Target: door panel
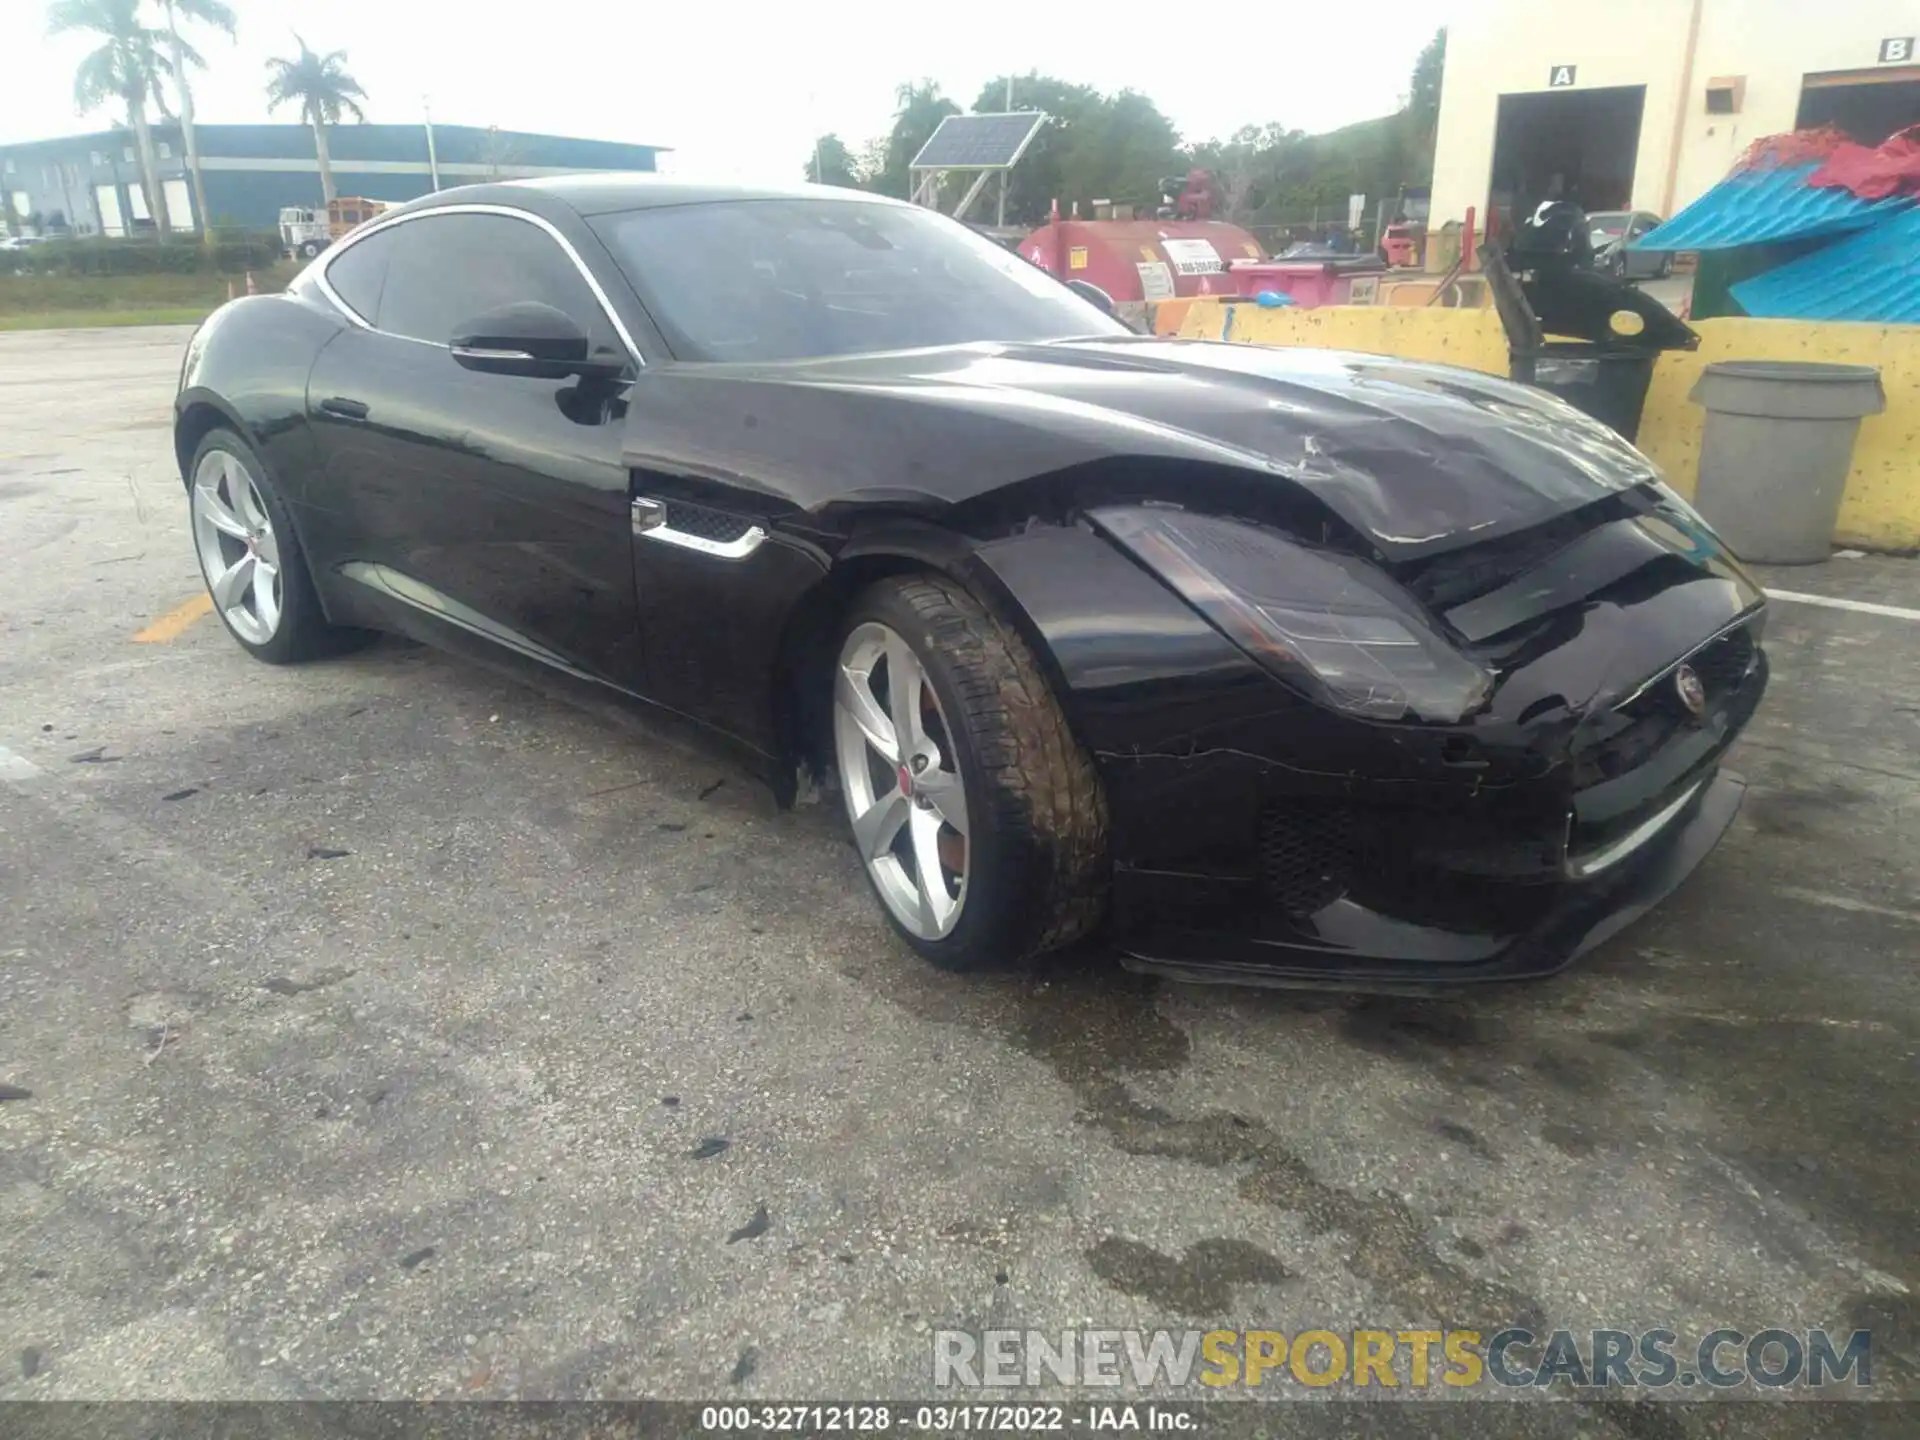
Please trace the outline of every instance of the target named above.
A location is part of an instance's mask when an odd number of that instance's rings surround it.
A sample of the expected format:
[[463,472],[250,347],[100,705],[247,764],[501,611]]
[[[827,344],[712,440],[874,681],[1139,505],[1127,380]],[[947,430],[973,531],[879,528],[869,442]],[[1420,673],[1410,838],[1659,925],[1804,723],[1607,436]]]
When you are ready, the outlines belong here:
[[[346,584],[371,590],[382,603],[422,606],[527,655],[635,688],[640,678],[627,474],[620,442],[626,387],[473,373],[459,366],[445,344],[385,332],[387,316],[473,314],[499,303],[506,272],[492,267],[472,285],[421,304],[429,270],[444,293],[455,291],[469,238],[498,246],[499,233],[475,237],[434,232],[459,220],[497,220],[546,246],[558,261],[571,265],[543,231],[499,216],[450,216],[419,219],[394,227],[394,258],[380,290],[378,329],[351,329],[326,347],[308,379],[308,412],[322,457],[329,559]],[[511,298],[548,300],[552,291],[533,270],[542,252],[509,253],[515,265]]]

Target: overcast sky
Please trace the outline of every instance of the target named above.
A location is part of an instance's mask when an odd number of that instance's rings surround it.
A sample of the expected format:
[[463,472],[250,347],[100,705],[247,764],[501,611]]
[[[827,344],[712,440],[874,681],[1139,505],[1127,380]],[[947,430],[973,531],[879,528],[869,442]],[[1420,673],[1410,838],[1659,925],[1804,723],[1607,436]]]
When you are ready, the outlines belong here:
[[[889,127],[896,84],[926,75],[966,107],[988,77],[1033,69],[1109,91],[1133,87],[1154,99],[1188,140],[1224,136],[1244,124],[1276,121],[1307,131],[1324,130],[1395,109],[1419,51],[1444,14],[1476,0],[1369,0],[1368,4],[1211,6],[976,0],[930,5],[872,0],[817,0],[811,4],[677,4],[415,0],[231,0],[241,19],[237,45],[211,34],[196,37],[211,67],[193,81],[200,120],[210,122],[264,121],[264,58],[295,53],[294,29],[318,50],[342,49],[367,94],[370,121],[418,121],[425,94],[436,120],[654,144],[675,150],[662,167],[680,175],[795,180],[817,132],[838,132],[854,150]],[[79,35],[46,38],[43,0],[0,0],[0,144],[106,127],[116,112],[79,117],[72,101],[72,69],[89,44]],[[1242,41],[1256,15],[1285,40]],[[1214,17],[1195,29],[1181,24],[1204,14]]]

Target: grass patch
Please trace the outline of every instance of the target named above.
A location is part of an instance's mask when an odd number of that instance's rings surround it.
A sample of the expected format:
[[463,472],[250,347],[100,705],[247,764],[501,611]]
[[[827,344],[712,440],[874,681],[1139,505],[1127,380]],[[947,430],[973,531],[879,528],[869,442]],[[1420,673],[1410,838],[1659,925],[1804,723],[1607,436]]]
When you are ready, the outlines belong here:
[[110,310],[102,309],[8,313],[0,312],[0,332],[32,330],[188,324],[198,324],[212,311],[212,305],[138,310]]
[[[197,322],[226,301],[230,282],[237,293],[244,293],[245,277],[171,273],[116,276],[0,275],[0,330]],[[280,266],[255,273],[256,288],[263,293],[278,291],[298,272],[293,266]]]

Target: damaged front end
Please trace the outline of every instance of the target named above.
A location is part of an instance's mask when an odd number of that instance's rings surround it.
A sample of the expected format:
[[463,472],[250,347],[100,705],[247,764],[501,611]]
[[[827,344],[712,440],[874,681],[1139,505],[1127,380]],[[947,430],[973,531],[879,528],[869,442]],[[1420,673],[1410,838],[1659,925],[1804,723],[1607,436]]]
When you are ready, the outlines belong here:
[[1066,568],[1033,558],[1066,540],[1022,536],[981,552],[1047,633],[1108,790],[1115,862],[1112,928],[1128,964],[1198,980],[1390,990],[1552,973],[1666,896],[1718,841],[1738,806],[1742,782],[1719,772],[1720,759],[1752,715],[1765,686],[1764,595],[1682,502],[1649,485],[1527,531],[1409,561],[1364,563],[1248,525],[1148,505],[1093,510],[1088,517],[1115,555],[1100,586],[1108,613],[1076,615]]

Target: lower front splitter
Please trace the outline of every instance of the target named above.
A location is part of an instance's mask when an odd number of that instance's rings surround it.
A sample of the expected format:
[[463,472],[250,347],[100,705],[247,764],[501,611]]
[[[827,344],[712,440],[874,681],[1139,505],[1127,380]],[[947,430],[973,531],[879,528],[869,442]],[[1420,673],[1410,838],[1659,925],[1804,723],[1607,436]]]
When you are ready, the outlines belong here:
[[[1429,993],[1464,984],[1537,978],[1554,974],[1625,928],[1677,889],[1721,839],[1743,803],[1746,781],[1726,771],[1711,777],[1667,832],[1648,843],[1628,861],[1587,883],[1571,883],[1537,925],[1496,945],[1488,937],[1437,930],[1432,936],[1434,957],[1452,950],[1466,959],[1383,957],[1366,953],[1363,940],[1346,950],[1305,950],[1226,930],[1157,927],[1118,942],[1124,967],[1190,982],[1380,993]],[[1403,932],[1407,922],[1381,917],[1381,927]]]

